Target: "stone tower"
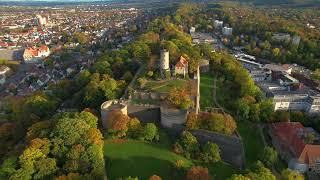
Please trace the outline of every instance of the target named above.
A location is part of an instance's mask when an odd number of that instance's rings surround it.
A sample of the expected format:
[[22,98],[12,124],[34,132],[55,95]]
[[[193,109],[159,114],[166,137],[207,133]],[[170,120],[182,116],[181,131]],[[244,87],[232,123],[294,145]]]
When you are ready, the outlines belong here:
[[169,51],[165,49],[164,49],[160,51],[160,70],[169,70]]

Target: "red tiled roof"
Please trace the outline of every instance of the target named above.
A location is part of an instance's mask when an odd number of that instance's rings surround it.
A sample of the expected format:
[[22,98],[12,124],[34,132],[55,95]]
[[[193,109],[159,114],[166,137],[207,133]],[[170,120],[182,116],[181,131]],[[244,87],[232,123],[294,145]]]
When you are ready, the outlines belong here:
[[273,132],[273,135],[277,137],[279,141],[280,141],[288,146],[293,152],[296,157],[299,157],[303,150],[305,146],[304,140],[300,137],[299,136],[299,132],[303,131],[304,126],[301,123],[297,122],[278,122],[280,123],[275,123],[271,124],[271,128]]
[[188,65],[188,61],[182,56],[181,55],[178,62],[175,66],[176,67],[178,67],[182,68],[187,66]]
[[300,156],[299,157],[298,161],[302,163],[309,164],[315,164],[316,162],[320,162],[320,145],[313,145],[307,144],[303,150]]

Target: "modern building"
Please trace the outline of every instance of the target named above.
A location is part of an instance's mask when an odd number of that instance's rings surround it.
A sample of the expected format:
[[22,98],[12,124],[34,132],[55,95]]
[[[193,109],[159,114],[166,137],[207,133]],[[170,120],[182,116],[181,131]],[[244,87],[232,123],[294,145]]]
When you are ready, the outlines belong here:
[[40,46],[42,47],[36,48],[38,47],[33,47],[25,49],[24,53],[23,54],[23,58],[25,63],[32,63],[37,62],[42,59],[49,56],[50,55],[50,51],[48,47],[44,45]]
[[232,36],[232,33],[233,29],[229,27],[223,27],[222,31],[223,35],[228,36]]
[[176,63],[175,68],[175,75],[182,75],[183,77],[187,77],[186,76],[188,73],[188,61],[182,56],[180,56],[179,61]]
[[277,123],[272,123],[269,127],[269,135],[271,136],[273,145],[276,149],[280,156],[288,163],[288,168],[299,171],[302,173],[309,172],[319,174],[320,170],[320,145],[318,144],[320,139],[320,135],[316,131],[309,127],[304,127],[301,123],[297,122],[281,122]]

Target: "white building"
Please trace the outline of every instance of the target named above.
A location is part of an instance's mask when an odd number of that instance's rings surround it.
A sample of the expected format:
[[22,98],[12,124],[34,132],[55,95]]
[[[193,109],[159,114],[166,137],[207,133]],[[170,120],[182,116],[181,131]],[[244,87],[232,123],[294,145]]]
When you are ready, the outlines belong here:
[[37,25],[44,25],[48,24],[48,17],[47,17],[40,15],[36,15],[36,17],[35,21]]
[[195,27],[191,27],[190,30],[190,34],[195,33]]
[[160,51],[160,70],[169,70],[169,51],[165,49],[164,49]]
[[183,77],[187,77],[186,76],[188,73],[188,61],[182,56],[180,56],[179,60],[175,66],[175,74],[178,75],[182,75]]
[[233,29],[228,27],[223,27],[222,31],[223,35],[228,36],[232,36],[232,33]]
[[223,24],[223,21],[215,20],[214,23],[214,27],[218,29],[218,28],[222,28]]

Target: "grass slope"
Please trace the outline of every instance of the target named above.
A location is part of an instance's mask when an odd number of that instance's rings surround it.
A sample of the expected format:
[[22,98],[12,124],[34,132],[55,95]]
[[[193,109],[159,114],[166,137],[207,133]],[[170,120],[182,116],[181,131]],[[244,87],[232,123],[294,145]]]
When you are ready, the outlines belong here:
[[261,158],[262,154],[263,154],[264,148],[263,140],[261,138],[261,134],[260,136],[259,131],[255,124],[254,124],[250,122],[242,122],[239,121],[237,122],[238,128],[237,128],[242,138],[244,146],[245,151],[246,165],[247,167],[251,165]]
[[212,91],[213,91],[213,79],[214,79],[212,74],[210,73],[202,73],[200,77],[200,106],[202,110],[207,107],[215,107]]
[[125,142],[121,142],[105,141],[105,153],[107,168],[107,172],[108,178],[112,179],[116,179],[116,177],[126,177],[128,176],[139,177],[142,179],[148,179],[151,175],[155,174],[160,176],[164,179],[169,179],[172,166],[176,160],[182,160],[190,166],[192,165],[192,162],[178,155],[159,145],[153,144],[149,144],[144,142],[129,140]]

